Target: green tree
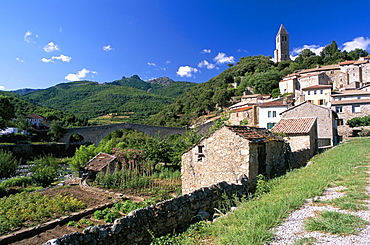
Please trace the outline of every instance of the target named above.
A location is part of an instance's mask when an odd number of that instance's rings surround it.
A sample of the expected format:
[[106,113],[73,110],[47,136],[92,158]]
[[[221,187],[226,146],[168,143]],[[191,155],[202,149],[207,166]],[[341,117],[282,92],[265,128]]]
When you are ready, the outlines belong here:
[[98,152],[97,148],[93,145],[85,146],[86,145],[81,145],[76,151],[70,162],[70,168],[74,171],[79,171],[79,168],[88,162],[91,158],[95,156]]
[[60,169],[59,164],[59,160],[50,155],[48,156],[43,156],[31,162],[34,166],[30,169],[33,173],[32,178],[36,184],[46,187],[50,185],[51,183],[55,181],[58,176],[58,170]]
[[366,57],[370,54],[367,51],[362,49],[356,48],[356,49],[348,53],[348,55],[351,59],[352,60],[357,60],[361,57]]
[[336,42],[333,39],[332,43],[324,47],[324,48],[320,53],[320,55],[324,64],[330,64],[334,63],[338,61],[342,58],[341,53]]
[[258,73],[252,76],[248,82],[249,86],[253,87],[255,93],[265,94],[269,94],[274,90],[272,89],[278,88],[279,80],[280,82],[281,77],[278,71],[274,70],[269,70],[269,71]]
[[52,140],[57,140],[61,138],[62,138],[65,133],[65,130],[62,125],[62,122],[58,121],[53,121],[50,126],[50,128],[47,134],[51,137]]
[[16,174],[16,171],[19,165],[19,162],[15,157],[12,152],[7,151],[0,149],[0,179],[3,178],[8,178]]
[[28,130],[30,127],[31,126],[29,121],[27,120],[25,116],[21,115],[18,115],[17,118],[16,125],[19,130],[20,131],[24,130]]
[[6,128],[7,125],[6,125],[9,120],[15,117],[15,110],[14,105],[10,102],[10,98],[6,96],[0,94],[0,130]]

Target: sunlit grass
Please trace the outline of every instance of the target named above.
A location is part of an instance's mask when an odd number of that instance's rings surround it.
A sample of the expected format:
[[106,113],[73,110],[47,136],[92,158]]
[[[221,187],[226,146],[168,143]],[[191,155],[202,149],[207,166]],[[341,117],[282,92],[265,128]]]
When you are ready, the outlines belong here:
[[[268,181],[271,187],[271,191],[257,199],[253,199],[243,203],[237,210],[218,220],[211,225],[198,228],[196,235],[192,232],[180,237],[197,237],[197,239],[190,239],[192,242],[187,241],[186,244],[203,244],[202,239],[212,237],[210,244],[264,244],[270,241],[274,235],[271,230],[271,228],[278,226],[289,213],[298,208],[304,203],[306,199],[322,194],[325,188],[335,185],[348,185],[348,196],[353,195],[354,199],[348,203],[359,205],[359,199],[366,197],[362,195],[366,181],[366,174],[363,173],[368,163],[370,139],[366,138],[351,139],[350,143],[342,144],[317,156],[310,160],[315,163],[310,166],[289,172],[284,176]],[[183,244],[184,240],[180,240],[178,244]],[[355,180],[352,178],[356,176]]]

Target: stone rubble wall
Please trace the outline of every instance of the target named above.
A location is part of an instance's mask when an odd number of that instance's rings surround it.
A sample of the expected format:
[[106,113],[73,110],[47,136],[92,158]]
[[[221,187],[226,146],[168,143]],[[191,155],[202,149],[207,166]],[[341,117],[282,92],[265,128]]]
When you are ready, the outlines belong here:
[[65,235],[59,238],[47,241],[44,245],[50,245],[54,244],[63,245],[80,245],[87,244],[91,245],[98,244],[106,245],[123,244],[148,244],[152,241],[153,237],[158,237],[176,231],[180,231],[186,228],[191,223],[201,220],[200,215],[206,213],[211,215],[215,213],[215,208],[219,208],[221,204],[225,201],[225,197],[232,198],[245,194],[245,186],[222,182],[211,186],[199,189],[191,193],[158,203],[145,208],[132,211],[128,215],[114,221],[114,224],[101,225],[88,227],[81,233],[78,232]]

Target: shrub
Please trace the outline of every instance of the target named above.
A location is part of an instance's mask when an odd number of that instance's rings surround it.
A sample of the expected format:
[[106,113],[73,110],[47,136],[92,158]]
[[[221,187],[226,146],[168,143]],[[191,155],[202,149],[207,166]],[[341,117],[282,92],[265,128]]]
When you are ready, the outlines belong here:
[[15,157],[12,152],[7,151],[0,149],[0,178],[7,178],[13,176],[16,172],[17,169],[19,165],[19,162]]

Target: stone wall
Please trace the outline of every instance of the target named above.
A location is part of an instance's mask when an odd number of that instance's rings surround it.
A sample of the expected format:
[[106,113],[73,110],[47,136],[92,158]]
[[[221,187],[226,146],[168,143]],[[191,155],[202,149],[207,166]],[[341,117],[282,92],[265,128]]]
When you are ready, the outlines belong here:
[[287,118],[310,117],[317,117],[317,134],[319,139],[330,139],[331,143],[331,147],[335,143],[336,137],[334,127],[335,123],[333,113],[331,110],[323,107],[306,102],[291,108],[282,113],[282,118]]
[[138,244],[150,244],[154,236],[157,237],[176,231],[180,231],[188,227],[189,224],[198,221],[207,216],[202,215],[205,214],[213,215],[215,211],[225,199],[225,195],[231,199],[235,195],[240,196],[245,193],[245,186],[241,185],[229,184],[222,182],[215,185],[197,190],[189,194],[184,195],[141,209],[130,212],[128,215],[114,221],[114,224],[87,227],[82,233],[75,233],[67,234],[59,238],[48,241],[44,245],[50,245],[55,244],[64,245],[68,244],[81,245],[86,244],[90,245],[97,244],[107,245],[118,244],[127,244],[131,245]]

